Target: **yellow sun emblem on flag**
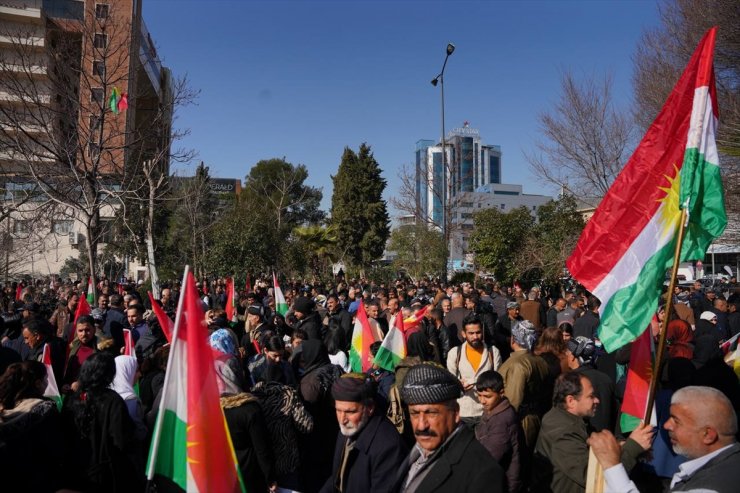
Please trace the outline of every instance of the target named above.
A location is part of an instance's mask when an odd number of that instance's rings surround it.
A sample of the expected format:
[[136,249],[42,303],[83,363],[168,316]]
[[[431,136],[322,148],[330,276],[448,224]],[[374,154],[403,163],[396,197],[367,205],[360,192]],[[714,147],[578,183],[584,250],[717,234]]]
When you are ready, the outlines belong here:
[[665,192],[664,196],[657,200],[662,203],[657,212],[661,237],[672,236],[678,229],[680,223],[681,213],[679,205],[680,189],[680,172],[677,166],[674,164],[675,176],[664,175],[668,183],[668,187],[657,187],[661,190]]

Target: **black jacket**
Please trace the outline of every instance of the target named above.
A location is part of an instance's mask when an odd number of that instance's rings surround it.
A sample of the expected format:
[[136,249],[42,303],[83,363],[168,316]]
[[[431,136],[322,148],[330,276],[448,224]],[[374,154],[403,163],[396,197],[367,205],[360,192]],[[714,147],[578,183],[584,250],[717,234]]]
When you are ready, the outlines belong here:
[[314,311],[296,324],[295,329],[301,329],[306,331],[310,339],[323,340],[323,326],[318,312]]
[[582,316],[575,320],[573,328],[573,337],[584,336],[592,340],[597,335],[597,331],[600,321],[598,315],[590,311],[586,311]]
[[[504,474],[502,469],[486,449],[475,438],[475,434],[464,426],[457,433],[444,447],[440,455],[430,467],[429,471],[417,489],[415,493],[471,493],[476,492],[499,493],[504,492]],[[397,491],[402,492],[407,473],[411,464],[408,458],[400,469],[397,481]]]
[[[393,491],[396,473],[405,460],[407,453],[406,447],[396,429],[384,415],[376,415],[371,417],[359,434],[347,460],[343,492],[360,493],[364,492],[373,493],[389,493]],[[336,487],[344,450],[348,438],[340,433],[337,438],[332,473],[322,488],[321,493],[332,493],[337,491]]]
[[335,326],[341,329],[344,333],[346,344],[342,349],[349,352],[352,335],[353,326],[352,321],[352,315],[340,307],[337,311],[332,313],[328,312],[328,322],[327,329],[332,330]]

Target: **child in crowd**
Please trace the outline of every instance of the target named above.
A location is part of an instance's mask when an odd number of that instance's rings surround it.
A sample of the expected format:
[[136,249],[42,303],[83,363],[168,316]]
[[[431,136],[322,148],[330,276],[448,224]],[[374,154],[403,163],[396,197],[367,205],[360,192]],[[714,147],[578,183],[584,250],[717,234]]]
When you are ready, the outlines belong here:
[[475,430],[476,439],[489,451],[506,473],[508,492],[513,493],[518,492],[521,486],[520,467],[520,424],[515,411],[504,394],[504,384],[502,376],[496,371],[490,370],[480,374],[475,385],[477,396],[484,409],[481,419]]

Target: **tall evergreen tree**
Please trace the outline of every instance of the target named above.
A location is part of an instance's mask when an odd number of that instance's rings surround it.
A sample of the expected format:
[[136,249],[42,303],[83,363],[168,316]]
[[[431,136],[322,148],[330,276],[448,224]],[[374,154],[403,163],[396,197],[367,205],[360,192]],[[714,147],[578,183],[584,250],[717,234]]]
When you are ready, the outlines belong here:
[[366,267],[381,257],[390,233],[387,203],[381,196],[388,182],[381,176],[381,170],[368,145],[362,143],[357,154],[350,147],[345,148],[337,174],[332,177],[334,190],[332,195],[331,222],[336,231],[338,249],[350,263],[357,266]]

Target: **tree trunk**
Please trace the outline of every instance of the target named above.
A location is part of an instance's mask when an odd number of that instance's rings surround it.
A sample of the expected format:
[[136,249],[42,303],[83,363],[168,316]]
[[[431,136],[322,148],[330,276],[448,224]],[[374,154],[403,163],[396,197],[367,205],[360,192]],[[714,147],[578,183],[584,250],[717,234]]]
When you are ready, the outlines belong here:
[[155,216],[154,212],[156,187],[151,174],[152,172],[150,167],[148,175],[149,192],[148,203],[147,229],[146,233],[147,257],[147,262],[153,297],[158,300],[160,299],[160,284],[158,276],[154,247],[154,232],[153,234]]
[[[98,242],[96,237],[97,231],[97,219],[95,215],[87,221],[86,228],[86,236],[87,234],[86,246],[88,257],[88,266],[90,270],[90,276],[93,280],[93,284],[96,285],[97,246]],[[97,306],[97,296],[96,289],[93,289],[93,306]]]

